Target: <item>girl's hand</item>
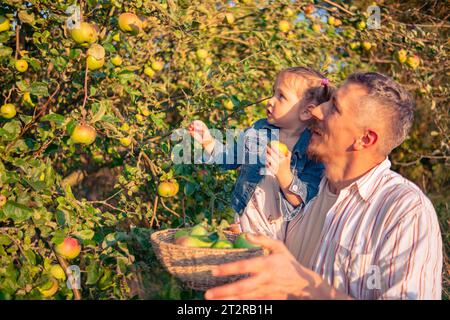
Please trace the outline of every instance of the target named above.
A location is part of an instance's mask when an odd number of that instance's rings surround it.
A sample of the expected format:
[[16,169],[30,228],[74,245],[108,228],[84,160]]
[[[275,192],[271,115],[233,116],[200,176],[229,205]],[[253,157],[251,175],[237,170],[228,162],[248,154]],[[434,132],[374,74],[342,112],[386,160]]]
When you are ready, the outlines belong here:
[[278,150],[271,148],[268,144],[266,154],[266,166],[269,171],[275,175],[281,187],[284,188],[289,185],[292,181],[293,177],[290,166],[291,159],[292,153],[288,151],[287,155],[281,154]]
[[189,124],[188,129],[189,134],[197,141],[202,144],[203,147],[205,147],[211,143],[215,141],[205,123],[199,120],[195,120]]

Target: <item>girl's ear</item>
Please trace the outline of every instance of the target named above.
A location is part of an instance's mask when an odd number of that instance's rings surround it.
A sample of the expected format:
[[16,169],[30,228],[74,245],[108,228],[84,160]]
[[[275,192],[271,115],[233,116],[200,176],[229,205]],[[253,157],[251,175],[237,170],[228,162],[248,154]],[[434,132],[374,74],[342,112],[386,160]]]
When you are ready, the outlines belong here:
[[299,119],[302,121],[307,121],[311,119],[312,117],[311,113],[311,109],[315,108],[317,106],[314,104],[310,104],[300,110]]

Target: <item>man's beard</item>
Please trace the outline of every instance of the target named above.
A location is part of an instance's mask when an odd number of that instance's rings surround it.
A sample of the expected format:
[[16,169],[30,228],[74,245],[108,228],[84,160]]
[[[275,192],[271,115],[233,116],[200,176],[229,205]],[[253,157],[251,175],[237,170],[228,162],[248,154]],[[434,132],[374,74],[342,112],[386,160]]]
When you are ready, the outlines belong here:
[[[307,149],[307,154],[308,158],[317,162],[321,162],[323,160],[320,154],[321,153],[318,153],[317,148],[320,143],[316,141],[316,143],[310,141],[310,143]],[[312,119],[308,121],[308,127],[311,132],[315,132],[313,131],[320,128],[319,127],[316,120]],[[324,132],[321,130],[319,130],[319,132]]]
[[307,149],[307,155],[308,159],[312,160],[316,162],[321,162],[322,160],[320,154],[313,148],[311,148],[311,144],[310,144]]

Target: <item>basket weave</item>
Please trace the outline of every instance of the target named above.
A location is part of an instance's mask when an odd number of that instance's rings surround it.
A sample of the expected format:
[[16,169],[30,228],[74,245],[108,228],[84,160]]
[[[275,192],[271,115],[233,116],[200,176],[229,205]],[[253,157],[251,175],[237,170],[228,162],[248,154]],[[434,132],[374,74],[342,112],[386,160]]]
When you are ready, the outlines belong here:
[[[153,233],[151,236],[152,245],[159,260],[169,273],[180,279],[190,288],[202,291],[247,277],[249,275],[240,275],[221,277],[214,277],[211,272],[213,266],[235,261],[263,255],[264,253],[263,249],[230,249],[196,248],[186,247],[179,245],[173,243],[174,239],[174,234],[180,229],[168,229]],[[238,235],[230,233],[225,233],[228,240],[233,242]]]

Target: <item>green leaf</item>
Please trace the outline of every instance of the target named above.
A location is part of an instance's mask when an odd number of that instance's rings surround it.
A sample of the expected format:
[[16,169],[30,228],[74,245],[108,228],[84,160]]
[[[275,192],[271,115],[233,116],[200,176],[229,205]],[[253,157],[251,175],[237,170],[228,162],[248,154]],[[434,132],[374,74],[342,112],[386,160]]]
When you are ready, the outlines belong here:
[[32,82],[30,89],[30,93],[37,96],[44,97],[49,96],[48,87],[48,86],[46,83],[42,82],[34,82],[33,84]]
[[14,120],[7,123],[1,128],[0,129],[0,137],[1,137],[6,141],[12,141],[18,138],[19,135],[21,130],[21,126],[19,121],[15,120]]
[[41,121],[47,121],[54,122],[59,125],[63,123],[65,121],[65,117],[62,115],[55,113],[51,113],[41,118]]
[[91,264],[88,265],[86,269],[87,273],[87,279],[86,284],[89,285],[96,284],[100,277],[99,269],[99,265],[97,261],[92,261]]
[[93,238],[95,234],[96,233],[92,230],[84,230],[77,232],[73,233],[75,236],[83,240],[89,240]]
[[6,217],[10,218],[16,222],[21,222],[26,220],[31,217],[33,211],[29,208],[23,205],[10,200],[5,204],[4,208],[3,206],[3,211]]
[[12,48],[5,46],[0,46],[0,58],[8,57],[12,55],[13,52]]
[[65,237],[66,237],[66,233],[65,230],[57,230],[53,235],[51,242],[57,245],[63,242]]

